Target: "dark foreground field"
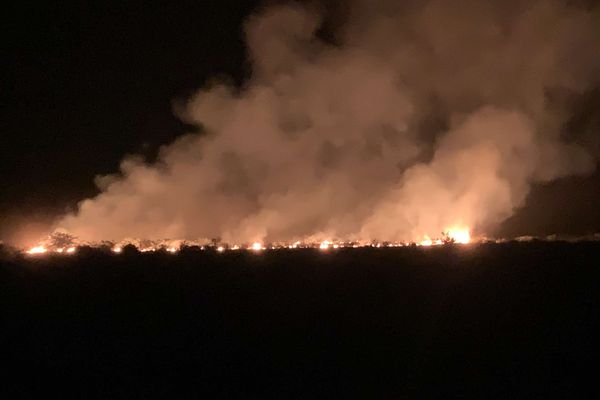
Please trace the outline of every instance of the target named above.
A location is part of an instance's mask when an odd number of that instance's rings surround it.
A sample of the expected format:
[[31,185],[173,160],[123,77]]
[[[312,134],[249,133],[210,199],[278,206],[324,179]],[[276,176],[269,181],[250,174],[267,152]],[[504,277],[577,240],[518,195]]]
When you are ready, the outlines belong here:
[[459,397],[496,398],[598,398],[600,315],[600,243],[509,243],[461,247],[382,249],[342,249],[326,252],[315,250],[216,253],[188,251],[177,254],[109,254],[89,250],[72,257],[4,257],[0,271],[2,365],[0,395],[97,398],[237,398],[455,398]]

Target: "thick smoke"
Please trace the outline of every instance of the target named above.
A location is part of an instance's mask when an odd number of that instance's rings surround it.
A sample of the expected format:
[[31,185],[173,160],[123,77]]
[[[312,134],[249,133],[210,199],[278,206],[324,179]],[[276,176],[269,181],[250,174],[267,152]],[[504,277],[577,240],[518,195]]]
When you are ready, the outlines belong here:
[[120,174],[98,179],[102,194],[81,202],[78,211],[61,219],[57,225],[83,239],[220,237],[229,242],[292,240],[309,237],[396,240],[415,240],[454,227],[464,227],[486,233],[524,204],[532,184],[593,170],[596,161],[581,147],[561,139],[561,127],[567,117],[563,100],[589,88],[598,72],[599,21],[596,11],[554,1],[433,1],[416,3],[366,0],[354,2],[337,28],[327,36],[320,31],[321,14],[295,4],[268,8],[247,20],[246,34],[253,75],[241,90],[222,83],[201,90],[177,111],[186,122],[201,125],[204,133],[186,135],[161,150],[159,161],[151,166],[133,158],[123,161]]

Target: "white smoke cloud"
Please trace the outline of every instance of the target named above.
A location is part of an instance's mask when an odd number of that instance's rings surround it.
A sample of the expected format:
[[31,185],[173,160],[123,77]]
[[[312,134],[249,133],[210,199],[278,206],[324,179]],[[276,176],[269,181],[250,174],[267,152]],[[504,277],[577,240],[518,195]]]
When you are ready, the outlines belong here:
[[133,158],[123,161],[120,174],[98,179],[101,194],[80,203],[78,212],[63,217],[57,225],[85,240],[120,239],[127,237],[160,238],[222,237],[226,241],[291,240],[312,236],[410,241],[457,225],[484,232],[492,228],[524,204],[531,184],[591,171],[596,163],[583,147],[561,141],[560,128],[566,116],[561,107],[549,107],[548,92],[557,89],[573,94],[589,88],[598,70],[598,13],[553,1],[522,2],[436,1],[420,2],[356,1],[336,35],[335,46],[317,38],[321,15],[296,4],[269,8],[248,20],[245,31],[254,74],[241,90],[221,83],[201,90],[177,111],[186,122],[203,126],[204,133],[187,135],[161,149],[159,160],[151,166]]

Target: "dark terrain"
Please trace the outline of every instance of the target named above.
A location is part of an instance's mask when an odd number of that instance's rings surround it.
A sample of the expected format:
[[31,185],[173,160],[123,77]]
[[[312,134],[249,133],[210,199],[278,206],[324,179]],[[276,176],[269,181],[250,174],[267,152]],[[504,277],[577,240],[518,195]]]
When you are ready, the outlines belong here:
[[599,398],[597,379],[600,330],[600,243],[529,242],[429,248],[308,250],[218,253],[187,249],[175,255],[165,253],[143,254],[130,250],[118,255],[83,247],[74,257],[48,257],[0,256],[1,356],[4,369],[0,394],[4,398],[70,397],[89,398],[369,398]]

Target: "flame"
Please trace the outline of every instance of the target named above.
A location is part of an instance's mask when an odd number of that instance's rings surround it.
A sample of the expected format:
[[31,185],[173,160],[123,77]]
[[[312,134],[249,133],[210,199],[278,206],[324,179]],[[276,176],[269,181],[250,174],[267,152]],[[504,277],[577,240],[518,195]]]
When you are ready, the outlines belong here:
[[[258,241],[247,245],[243,245],[232,243],[223,243],[214,249],[220,253],[237,250],[247,250],[257,252],[268,249],[278,249],[317,248],[324,251],[348,247],[355,248],[363,248],[367,247],[380,249],[416,245],[426,247],[448,243],[467,244],[473,242],[469,227],[456,225],[444,231],[442,238],[437,238],[426,235],[421,236],[421,240],[402,242],[376,241],[358,240],[354,238],[352,241],[334,240],[324,240],[319,242],[309,238],[305,241],[298,240],[294,242],[277,242],[267,246]],[[174,254],[178,252],[183,240],[135,240],[133,241],[123,241],[110,248],[113,253],[121,253],[125,244],[134,246],[141,252],[154,252],[160,250]],[[31,255],[48,253],[65,254],[74,254],[81,243],[74,242],[68,247],[56,247],[48,242],[42,241],[24,252]],[[197,244],[201,250],[206,250],[200,239],[195,241],[187,241],[187,243]],[[479,242],[483,238],[478,238]]]
[[33,247],[26,252],[29,254],[43,254],[47,252],[47,249],[43,246],[37,246]]
[[456,228],[452,228],[447,231],[447,236],[451,239],[456,243],[461,244],[467,244],[471,242],[471,238],[470,233],[468,228],[462,228],[458,229]]
[[434,245],[433,244],[433,240],[426,235],[425,235],[423,240],[419,243],[422,246],[426,246],[426,247]]

